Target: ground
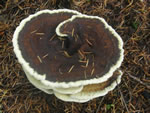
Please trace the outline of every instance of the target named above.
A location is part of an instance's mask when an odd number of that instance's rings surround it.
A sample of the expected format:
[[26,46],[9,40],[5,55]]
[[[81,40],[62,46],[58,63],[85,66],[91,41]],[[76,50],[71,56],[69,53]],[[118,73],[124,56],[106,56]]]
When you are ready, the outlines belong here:
[[[0,3],[0,104],[0,113],[150,113],[150,1],[148,0],[1,0]],[[38,11],[45,9],[60,9],[62,8],[73,9],[85,14],[99,16],[104,18],[118,33],[122,38],[124,42],[125,56],[121,68],[124,74],[123,75],[121,84],[116,87],[116,89],[108,93],[106,96],[97,98],[83,104],[75,103],[64,102],[58,99],[53,95],[49,95],[44,93],[33,86],[27,79],[22,69],[20,64],[19,64],[13,51],[12,40],[15,29],[19,24],[21,20]]]

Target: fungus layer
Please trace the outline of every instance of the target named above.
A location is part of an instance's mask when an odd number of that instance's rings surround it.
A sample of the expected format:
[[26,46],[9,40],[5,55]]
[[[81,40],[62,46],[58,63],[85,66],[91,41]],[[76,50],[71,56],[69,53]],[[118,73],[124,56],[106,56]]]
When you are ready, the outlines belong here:
[[106,81],[102,83],[97,84],[93,84],[84,86],[83,90],[80,92],[73,94],[69,95],[71,94],[63,94],[56,92],[54,92],[55,96],[60,99],[65,101],[76,102],[82,102],[80,103],[86,102],[97,97],[103,96],[107,94],[108,92],[113,90],[121,81],[122,72],[120,70],[116,70],[118,71],[115,71],[112,77],[111,77]]

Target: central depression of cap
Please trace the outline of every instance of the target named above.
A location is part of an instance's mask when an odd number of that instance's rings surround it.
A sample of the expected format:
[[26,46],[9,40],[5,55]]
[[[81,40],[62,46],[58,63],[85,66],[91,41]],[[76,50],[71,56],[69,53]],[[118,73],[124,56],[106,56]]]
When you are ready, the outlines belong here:
[[[111,32],[105,28],[104,24],[100,21],[96,20],[92,21],[84,19],[81,19],[80,21],[72,23],[64,28],[65,33],[68,31],[71,35],[71,27],[74,27],[75,31],[74,32],[78,34],[79,38],[84,40],[87,39],[94,43],[92,47],[86,47],[94,54],[89,56],[88,55],[89,60],[87,68],[83,66],[87,64],[82,63],[84,62],[79,62],[79,56],[77,52],[75,53],[70,57],[69,58],[64,55],[64,50],[62,47],[62,42],[56,34],[55,30],[58,25],[62,22],[70,18],[73,14],[65,12],[61,12],[63,13],[51,14],[45,13],[33,18],[25,24],[22,30],[19,34],[18,43],[21,51],[24,58],[34,70],[40,74],[46,74],[46,80],[52,81],[55,82],[55,81],[60,82],[67,82],[74,81],[91,79],[100,77],[102,76],[109,71],[112,66],[112,65],[116,63],[120,56],[120,51],[118,47],[118,42],[117,38],[113,36]],[[68,71],[72,68],[71,72]],[[84,46],[84,42],[83,40],[83,44]]]

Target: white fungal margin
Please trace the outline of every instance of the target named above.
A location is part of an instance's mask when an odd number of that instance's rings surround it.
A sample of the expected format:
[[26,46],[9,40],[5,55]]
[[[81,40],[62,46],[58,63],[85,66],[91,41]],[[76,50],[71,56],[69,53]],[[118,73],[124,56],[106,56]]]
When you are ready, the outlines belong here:
[[63,88],[53,88],[53,91],[56,92],[63,94],[75,94],[81,91],[82,91],[83,87],[84,86],[80,86],[78,87]]
[[29,74],[29,72],[24,68],[23,68],[25,73],[27,77],[30,82],[31,83],[37,88],[44,92],[48,94],[53,94],[53,90],[49,87],[48,87],[43,84],[42,84],[40,80],[38,80]]

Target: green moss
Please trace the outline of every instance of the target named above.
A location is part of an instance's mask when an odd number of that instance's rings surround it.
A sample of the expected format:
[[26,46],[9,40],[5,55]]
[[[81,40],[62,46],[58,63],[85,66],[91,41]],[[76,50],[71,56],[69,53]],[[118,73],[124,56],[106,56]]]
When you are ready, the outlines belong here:
[[114,108],[114,104],[107,104],[106,107],[107,110],[110,110],[113,106]]
[[137,29],[139,25],[139,22],[135,21],[133,22],[132,23],[132,27],[135,29]]

